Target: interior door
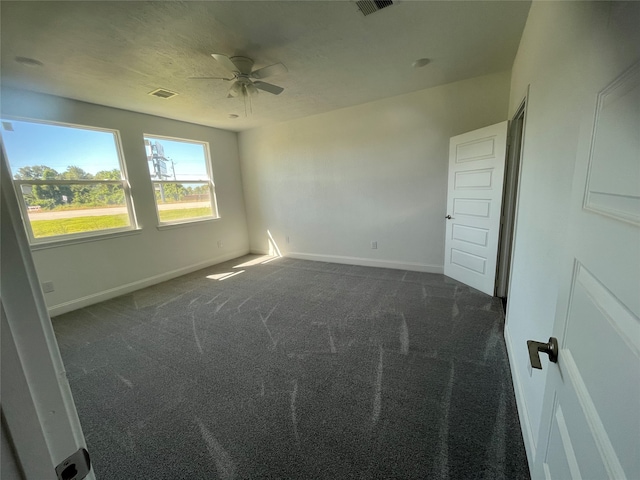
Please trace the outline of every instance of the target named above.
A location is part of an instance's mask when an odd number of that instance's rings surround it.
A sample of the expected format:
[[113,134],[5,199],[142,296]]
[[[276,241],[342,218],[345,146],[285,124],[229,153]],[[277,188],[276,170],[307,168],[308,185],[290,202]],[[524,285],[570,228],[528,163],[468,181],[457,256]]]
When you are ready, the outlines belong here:
[[56,479],[56,467],[60,466],[61,478],[84,478],[96,480],[92,469],[85,478],[83,472],[88,468],[82,453],[62,466],[66,459],[86,445],[69,386],[51,322],[39,283],[4,154],[0,148],[1,191],[0,240],[2,247],[0,257],[0,316],[2,415],[2,428],[7,428],[7,435],[11,440],[15,459],[26,479]]
[[494,293],[503,186],[508,121],[493,125],[450,138],[450,140],[445,250],[444,274],[490,295]]
[[[600,48],[594,48],[585,82],[585,105],[575,167],[565,274],[562,283],[553,335],[557,338],[560,346],[557,365],[543,361],[543,368],[549,368],[543,407],[543,417],[533,471],[534,477],[565,479],[640,479],[640,129],[640,63],[631,64],[613,58]],[[612,45],[600,38],[597,43]]]

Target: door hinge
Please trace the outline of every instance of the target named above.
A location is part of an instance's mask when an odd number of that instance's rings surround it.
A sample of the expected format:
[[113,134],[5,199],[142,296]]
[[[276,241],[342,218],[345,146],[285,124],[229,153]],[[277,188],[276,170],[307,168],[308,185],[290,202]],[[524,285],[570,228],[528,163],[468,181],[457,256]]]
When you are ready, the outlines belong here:
[[85,448],[81,448],[61,462],[55,469],[58,480],[82,480],[87,476],[91,468],[90,456],[88,452]]

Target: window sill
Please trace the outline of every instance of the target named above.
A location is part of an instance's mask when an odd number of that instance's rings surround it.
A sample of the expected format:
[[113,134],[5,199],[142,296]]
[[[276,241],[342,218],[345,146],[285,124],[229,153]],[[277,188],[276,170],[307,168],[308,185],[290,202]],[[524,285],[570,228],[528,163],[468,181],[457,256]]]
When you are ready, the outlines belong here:
[[89,235],[78,237],[47,241],[43,241],[42,243],[32,243],[30,247],[32,251],[42,250],[46,249],[62,247],[75,244],[106,240],[119,237],[139,234],[143,230],[140,228],[134,228],[134,229],[105,233],[101,233],[93,235]]
[[177,228],[197,225],[209,223],[212,223],[220,219],[220,217],[216,218],[212,217],[201,219],[196,219],[187,221],[171,223],[165,223],[157,225],[157,229],[161,231],[171,229]]

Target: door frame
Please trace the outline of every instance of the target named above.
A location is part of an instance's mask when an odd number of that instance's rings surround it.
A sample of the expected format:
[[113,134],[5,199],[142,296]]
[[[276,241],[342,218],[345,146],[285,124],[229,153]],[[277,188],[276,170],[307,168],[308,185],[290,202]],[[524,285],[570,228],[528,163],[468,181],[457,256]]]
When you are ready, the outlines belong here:
[[[17,198],[3,151],[0,147],[1,182],[0,187],[2,213],[0,217],[2,236],[0,297],[2,388],[2,409],[3,425],[15,456],[15,461],[25,478],[54,478],[56,466],[86,444],[52,325],[42,291],[21,217]],[[86,479],[96,480],[92,469]]]
[[[512,362],[515,357],[513,351],[515,347],[512,341],[509,330],[510,316],[510,303],[506,302],[505,317],[504,336],[516,401],[519,420],[524,443],[530,468],[533,468],[533,460],[537,455],[536,440],[533,435],[533,429],[530,420],[530,416],[527,410],[527,405],[523,388],[523,381],[520,376],[516,364]],[[517,110],[513,117],[514,119],[522,106],[524,106],[523,132],[520,150],[520,162],[518,174],[518,183],[515,201],[512,240],[516,238],[519,223],[521,186],[524,148],[526,141],[526,135],[527,119],[529,110],[530,94],[530,84],[528,84],[524,95]],[[513,262],[517,248],[516,243],[512,242],[511,246],[510,259],[508,264],[509,274],[509,278],[507,286],[507,291],[512,291],[512,280]]]
[[[501,226],[499,234],[498,256],[494,296],[506,299],[510,290],[512,263],[514,248],[514,241],[517,225],[517,219],[518,215],[523,153],[524,149],[528,100],[529,94],[529,85],[524,96],[510,121],[506,160],[505,167],[501,221]],[[516,168],[515,178],[509,181],[509,176]],[[520,131],[516,130],[520,116],[522,125]],[[505,306],[508,308],[508,301]]]

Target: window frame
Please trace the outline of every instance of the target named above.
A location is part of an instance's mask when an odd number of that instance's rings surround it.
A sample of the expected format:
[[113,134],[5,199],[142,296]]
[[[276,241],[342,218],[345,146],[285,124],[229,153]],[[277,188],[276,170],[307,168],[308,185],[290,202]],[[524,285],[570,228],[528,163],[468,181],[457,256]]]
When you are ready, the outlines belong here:
[[[145,157],[146,155],[146,144],[144,143],[147,139],[152,140],[166,140],[170,141],[201,145],[203,148],[206,172],[208,180],[158,180],[153,178],[149,169],[147,156],[147,170],[151,184],[152,193],[154,202],[158,229],[164,229],[212,221],[220,219],[214,180],[212,169],[212,162],[209,142],[201,140],[190,139],[156,134],[143,133],[143,143],[145,146]],[[182,220],[162,221],[160,217],[160,211],[158,207],[158,200],[156,196],[155,184],[177,184],[197,184],[208,185],[209,189],[209,198],[212,214],[208,216],[187,218]]]
[[[75,129],[95,131],[105,133],[111,133],[113,137],[120,170],[120,180],[81,179],[73,180],[62,180],[58,179],[46,180],[30,180],[16,179],[4,141],[1,141],[3,152],[6,158],[24,227],[28,237],[29,242],[32,247],[42,247],[78,243],[130,233],[140,229],[135,212],[129,179],[119,130],[110,128],[90,126],[52,120],[47,120],[7,115],[2,115],[2,120],[57,126]],[[128,226],[101,229],[74,233],[53,235],[39,238],[34,236],[27,204],[24,200],[22,185],[117,185],[122,186],[129,222]]]

